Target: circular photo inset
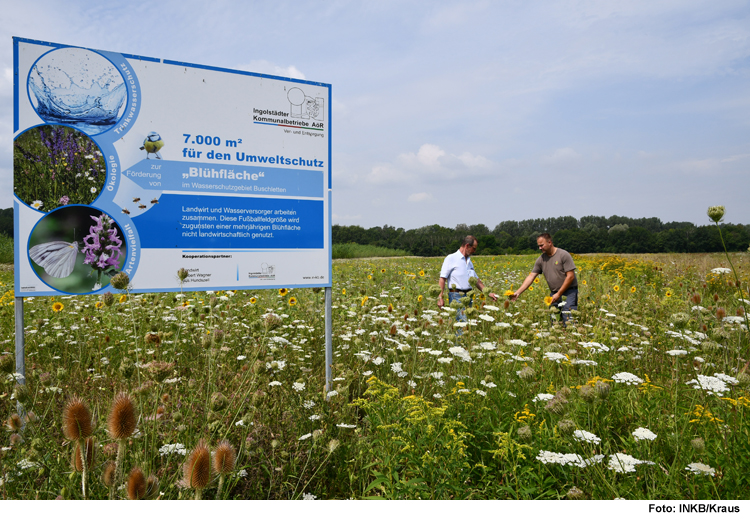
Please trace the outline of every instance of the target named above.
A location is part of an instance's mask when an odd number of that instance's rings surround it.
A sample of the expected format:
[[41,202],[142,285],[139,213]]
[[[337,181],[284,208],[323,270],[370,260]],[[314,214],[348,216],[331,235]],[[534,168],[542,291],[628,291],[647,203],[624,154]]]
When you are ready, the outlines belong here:
[[30,129],[22,133],[14,142],[14,191],[17,197],[28,205],[38,210],[47,212],[69,204],[80,204],[87,205],[93,202],[103,189],[106,179],[106,162],[103,154],[95,142],[85,134],[70,127],[58,125],[45,125]]
[[33,65],[28,78],[28,91],[30,102],[37,113],[45,122],[69,124],[77,127],[89,134],[94,135],[104,132],[113,127],[124,112],[126,106],[127,92],[125,81],[115,65],[101,55],[92,51],[79,48],[60,48],[44,55]]
[[41,280],[54,289],[67,293],[87,293],[99,290],[107,286],[111,277],[121,270],[127,254],[125,240],[120,226],[110,217],[98,209],[82,206],[71,206],[57,209],[40,220],[32,231],[29,241],[28,252],[31,265]]

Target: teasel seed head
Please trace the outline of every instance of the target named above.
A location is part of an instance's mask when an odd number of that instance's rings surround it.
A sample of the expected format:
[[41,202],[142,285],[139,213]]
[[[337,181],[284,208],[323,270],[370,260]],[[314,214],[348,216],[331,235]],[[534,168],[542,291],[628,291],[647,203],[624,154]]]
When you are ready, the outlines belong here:
[[[85,440],[86,460],[86,468],[92,468],[95,456],[95,445],[93,437],[89,437]],[[76,472],[83,472],[83,463],[80,448],[80,443],[76,443],[71,464],[73,468]]]
[[10,435],[9,440],[11,446],[15,446],[20,444],[23,443],[23,438],[20,434],[16,433],[14,433]]
[[6,423],[8,430],[16,432],[21,430],[23,426],[23,420],[18,414],[14,413],[8,419]]
[[154,475],[150,475],[146,481],[146,493],[143,499],[151,500],[159,497],[160,491],[160,486],[158,478]]
[[208,486],[211,478],[211,458],[210,451],[206,442],[202,438],[191,453],[183,467],[184,483],[186,487],[200,490]]
[[115,477],[116,471],[116,463],[112,460],[108,460],[104,465],[102,475],[102,482],[107,488],[111,488],[114,484]]
[[129,474],[127,484],[127,492],[129,500],[139,500],[145,497],[147,489],[147,482],[142,470],[138,467],[134,467]]
[[120,440],[125,439],[131,436],[135,430],[137,421],[133,403],[131,399],[127,393],[121,392],[115,396],[108,419],[108,430],[110,435],[113,439]]
[[115,276],[111,278],[110,283],[115,289],[120,290],[125,290],[129,287],[130,280],[129,276],[123,272],[118,272]]
[[91,414],[87,405],[81,398],[74,396],[67,401],[63,415],[63,431],[66,438],[70,440],[76,440],[88,438],[92,434],[93,430]]
[[236,460],[236,452],[232,445],[226,440],[222,440],[218,445],[214,454],[214,470],[220,474],[226,475],[232,472],[234,468]]

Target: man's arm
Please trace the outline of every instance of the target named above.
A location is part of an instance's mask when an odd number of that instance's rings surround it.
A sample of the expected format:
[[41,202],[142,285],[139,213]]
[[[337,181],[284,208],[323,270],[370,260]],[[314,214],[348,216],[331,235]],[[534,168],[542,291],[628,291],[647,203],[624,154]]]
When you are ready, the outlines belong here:
[[566,277],[562,285],[558,291],[552,296],[553,302],[557,302],[564,293],[568,288],[575,278],[575,270],[571,270],[566,273]]
[[438,307],[443,307],[444,305],[443,293],[445,287],[446,279],[440,276],[439,281],[440,293],[437,301]]
[[[484,285],[481,280],[477,277],[477,285],[480,291],[484,292]],[[498,298],[496,294],[490,292],[489,296],[494,300],[492,301],[497,301]]]
[[532,271],[526,278],[520,288],[511,296],[510,295],[510,300],[514,301],[517,300],[520,295],[531,285],[534,280],[539,274]]

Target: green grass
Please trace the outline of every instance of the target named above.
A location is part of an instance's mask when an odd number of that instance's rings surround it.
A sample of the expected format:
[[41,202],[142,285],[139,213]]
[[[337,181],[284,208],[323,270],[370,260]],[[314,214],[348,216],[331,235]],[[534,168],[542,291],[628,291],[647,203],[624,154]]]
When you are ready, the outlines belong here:
[[6,264],[14,262],[14,240],[3,233],[0,233],[0,264]]

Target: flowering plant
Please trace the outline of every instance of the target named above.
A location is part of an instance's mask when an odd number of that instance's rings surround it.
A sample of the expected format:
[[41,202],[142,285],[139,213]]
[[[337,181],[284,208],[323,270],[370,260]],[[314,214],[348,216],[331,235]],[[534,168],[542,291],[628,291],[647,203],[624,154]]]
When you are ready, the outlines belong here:
[[88,236],[84,237],[83,241],[85,245],[82,251],[85,255],[84,264],[89,264],[97,274],[97,280],[94,289],[101,289],[101,277],[103,272],[111,276],[116,273],[122,253],[121,247],[122,241],[118,235],[118,231],[112,219],[107,214],[103,214],[98,217],[90,216],[97,223],[90,227]]

